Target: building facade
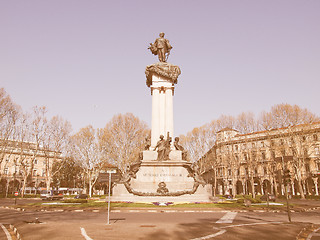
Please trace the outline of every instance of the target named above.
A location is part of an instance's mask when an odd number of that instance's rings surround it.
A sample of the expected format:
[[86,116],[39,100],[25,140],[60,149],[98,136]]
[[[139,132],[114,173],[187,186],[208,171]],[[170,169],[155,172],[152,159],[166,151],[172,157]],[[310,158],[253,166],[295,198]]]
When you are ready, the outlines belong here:
[[[217,133],[216,142],[212,149],[200,159],[199,164],[202,164],[206,170],[203,176],[207,181],[213,185],[213,192],[216,194],[228,194],[232,195],[243,194],[267,194],[284,195],[286,191],[291,195],[319,195],[320,180],[320,123],[314,123],[284,128],[246,134],[242,134],[235,130],[228,128],[223,129]],[[287,180],[283,175],[288,175]]]
[[45,187],[51,174],[53,163],[61,160],[61,153],[46,149],[38,146],[34,143],[13,141],[8,140],[6,141],[0,141],[0,193],[11,193],[15,191],[21,192],[24,187],[24,191],[41,187]]

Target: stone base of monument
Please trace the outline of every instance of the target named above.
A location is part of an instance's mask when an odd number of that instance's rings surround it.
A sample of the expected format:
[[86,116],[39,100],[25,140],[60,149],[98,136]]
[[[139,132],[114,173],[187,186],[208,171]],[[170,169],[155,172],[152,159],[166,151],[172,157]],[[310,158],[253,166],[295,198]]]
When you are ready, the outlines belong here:
[[169,159],[164,161],[157,161],[157,151],[143,151],[143,158],[139,170],[127,182],[121,183],[114,186],[111,200],[114,201],[149,202],[209,202],[212,195],[211,186],[199,183],[191,168],[191,163],[182,160],[181,151],[170,151]]

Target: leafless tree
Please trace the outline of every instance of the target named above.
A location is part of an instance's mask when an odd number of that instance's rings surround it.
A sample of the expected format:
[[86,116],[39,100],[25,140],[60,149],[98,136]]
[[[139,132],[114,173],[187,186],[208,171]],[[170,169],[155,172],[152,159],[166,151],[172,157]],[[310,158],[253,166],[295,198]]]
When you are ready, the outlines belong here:
[[131,113],[127,113],[125,114],[119,114],[113,117],[110,122],[106,124],[105,128],[101,129],[99,133],[100,143],[104,150],[105,157],[108,161],[110,163],[118,167],[122,174],[127,170],[127,166],[139,160],[139,153],[144,149],[145,139],[150,133],[146,123],[142,121]]
[[[15,131],[15,127],[19,119],[21,111],[20,107],[15,104],[11,99],[9,95],[7,94],[3,88],[1,88],[0,91],[0,165],[1,165],[5,157],[9,157],[10,156],[13,149],[12,146],[11,148],[12,143],[10,140],[14,139]],[[1,177],[1,173],[0,171],[0,175]]]
[[[85,174],[85,179],[88,184],[89,195],[92,196],[92,192],[93,188],[96,183],[101,169],[102,169],[104,162],[102,152],[103,154],[103,150],[100,145],[97,135],[97,132],[91,125],[86,127],[79,130],[79,132],[72,136],[72,140],[74,148],[74,153],[76,158],[79,162]],[[86,186],[86,184],[83,185]]]
[[[60,168],[53,169],[53,164],[58,161],[64,161],[69,154],[70,156],[70,134],[72,129],[71,124],[67,121],[58,116],[53,116],[51,120],[47,122],[45,130],[45,135],[43,139],[42,145],[42,149],[44,154],[45,164],[45,176],[47,188],[49,191],[53,177],[59,172]],[[58,165],[62,167],[62,164]]]

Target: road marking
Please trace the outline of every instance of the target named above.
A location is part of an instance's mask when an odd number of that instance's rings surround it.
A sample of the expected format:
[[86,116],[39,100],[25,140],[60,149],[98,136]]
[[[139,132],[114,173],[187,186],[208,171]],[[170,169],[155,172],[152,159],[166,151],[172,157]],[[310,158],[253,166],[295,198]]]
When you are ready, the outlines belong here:
[[226,228],[239,227],[244,226],[257,225],[272,224],[279,224],[284,222],[261,222],[259,223],[253,223],[243,224],[233,225],[222,227],[220,228]]
[[316,229],[311,233],[309,234],[306,240],[310,240],[313,236],[319,236],[319,233],[315,233],[320,230],[320,227]]
[[12,239],[10,234],[4,225],[0,223],[0,225],[6,235],[6,236],[8,240],[12,240]]
[[203,240],[212,238],[223,234],[227,231],[226,230],[222,230],[218,232],[217,233],[202,237],[198,238],[190,239],[193,240]]
[[94,240],[88,236],[84,228],[80,227],[81,233],[83,235],[86,240]]
[[237,214],[237,212],[227,212],[223,217],[219,219],[216,223],[232,223],[234,219]]

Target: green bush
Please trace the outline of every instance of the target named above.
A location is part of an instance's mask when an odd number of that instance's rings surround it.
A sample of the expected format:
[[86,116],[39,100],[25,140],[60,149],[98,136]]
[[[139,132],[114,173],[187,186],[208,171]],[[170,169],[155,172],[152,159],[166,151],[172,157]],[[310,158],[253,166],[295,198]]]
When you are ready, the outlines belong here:
[[320,200],[320,196],[308,195],[307,194],[306,199],[319,200]]
[[244,198],[238,198],[237,201],[237,203],[243,204],[244,202]]
[[85,203],[89,202],[85,199],[66,199],[61,202],[65,203]]

